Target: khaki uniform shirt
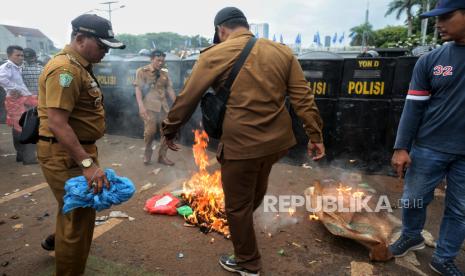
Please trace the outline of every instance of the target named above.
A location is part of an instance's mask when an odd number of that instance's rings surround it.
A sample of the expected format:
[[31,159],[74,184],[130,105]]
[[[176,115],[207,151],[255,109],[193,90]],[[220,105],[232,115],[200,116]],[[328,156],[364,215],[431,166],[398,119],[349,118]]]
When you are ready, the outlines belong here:
[[169,77],[167,70],[163,69],[159,70],[159,76],[157,76],[157,72],[150,64],[137,69],[136,73],[136,77],[133,85],[138,87],[142,90],[148,89],[148,92],[145,96],[143,100],[144,107],[148,110],[156,112],[160,112],[163,111],[167,113],[169,109],[166,95],[169,87],[172,87],[172,83]]
[[50,137],[54,137],[48,126],[48,121],[47,108],[59,108],[70,112],[68,122],[80,141],[91,141],[99,139],[104,135],[105,127],[103,100],[102,92],[96,79],[92,77],[91,64],[82,57],[69,46],[66,46],[63,50],[47,63],[39,79],[39,94],[38,113],[40,120],[39,135]]
[[[305,130],[312,142],[322,142],[322,122],[317,108],[314,101],[314,96],[309,87],[299,64],[291,49],[284,45],[264,39],[258,39],[232,86],[226,109],[220,146],[219,151],[223,150],[224,159],[250,159],[266,156],[292,147],[296,142],[293,132],[291,118],[285,106],[285,97],[289,96],[290,101],[297,114],[303,121]],[[248,31],[239,31],[231,34],[226,41],[203,51],[194,67],[191,75],[162,125],[164,133],[169,136],[176,132],[182,124],[186,122],[199,103],[204,92],[211,86],[217,91],[218,87],[224,84],[232,67],[248,40],[252,37],[252,33]]]

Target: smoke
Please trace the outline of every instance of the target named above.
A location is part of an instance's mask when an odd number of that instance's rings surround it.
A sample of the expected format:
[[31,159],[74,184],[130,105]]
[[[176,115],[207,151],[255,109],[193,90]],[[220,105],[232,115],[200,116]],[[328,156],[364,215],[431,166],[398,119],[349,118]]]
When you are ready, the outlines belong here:
[[[291,216],[289,213],[260,212],[259,212],[259,215],[256,215],[254,219],[258,230],[263,233],[270,236],[274,235],[278,233],[287,227],[293,225],[297,224],[303,220],[297,213]],[[258,210],[263,210],[260,206]]]

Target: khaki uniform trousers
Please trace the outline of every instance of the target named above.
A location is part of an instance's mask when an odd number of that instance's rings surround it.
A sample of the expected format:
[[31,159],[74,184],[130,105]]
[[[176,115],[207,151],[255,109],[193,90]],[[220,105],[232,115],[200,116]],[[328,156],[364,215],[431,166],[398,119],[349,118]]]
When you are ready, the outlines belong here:
[[259,271],[261,268],[260,253],[259,254],[253,223],[253,213],[261,204],[266,193],[268,184],[268,178],[274,163],[275,163],[287,153],[287,149],[270,155],[253,159],[239,160],[225,160],[220,152],[218,159],[221,165],[222,182],[225,198],[225,208],[233,245],[235,258],[238,265],[252,271]]
[[166,113],[162,111],[158,112],[147,110],[148,118],[144,120],[144,134],[145,150],[147,154],[152,154],[152,143],[157,132],[160,131],[160,138],[159,157],[166,157],[168,149],[168,147],[165,142],[165,139],[161,132],[161,123],[166,116]]
[[[95,222],[95,210],[91,208],[77,208],[65,215],[62,212],[65,182],[70,178],[82,175],[82,170],[73,160],[60,144],[42,141],[37,142],[38,159],[43,173],[58,203],[58,209],[56,221],[55,239],[56,273],[57,276],[68,275],[72,276],[77,275],[83,275],[85,270],[87,258],[90,250]],[[97,162],[97,148],[95,144],[93,145],[82,145],[85,151]]]

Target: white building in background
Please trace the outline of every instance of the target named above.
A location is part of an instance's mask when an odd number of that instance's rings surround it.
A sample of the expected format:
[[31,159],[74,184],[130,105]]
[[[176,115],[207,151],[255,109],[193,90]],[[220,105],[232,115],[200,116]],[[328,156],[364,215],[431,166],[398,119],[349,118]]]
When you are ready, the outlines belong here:
[[257,24],[255,23],[251,23],[250,26],[250,32],[251,30],[252,34],[257,35],[258,33],[259,38],[264,38],[269,39],[269,24],[267,23],[261,23]]
[[51,52],[56,51],[52,41],[45,35],[39,30],[34,28],[28,28],[15,26],[5,25],[0,24],[0,61],[2,57],[6,57],[6,48],[11,45],[18,45],[24,48],[28,47],[34,49],[38,54],[48,54]]

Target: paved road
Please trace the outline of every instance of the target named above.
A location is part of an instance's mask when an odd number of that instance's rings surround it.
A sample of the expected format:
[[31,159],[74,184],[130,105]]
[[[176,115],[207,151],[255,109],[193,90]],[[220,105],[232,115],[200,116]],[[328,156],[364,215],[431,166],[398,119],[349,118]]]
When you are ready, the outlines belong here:
[[[229,241],[214,233],[204,235],[195,228],[184,227],[181,217],[151,216],[142,210],[146,200],[157,193],[179,189],[183,180],[189,177],[196,169],[190,148],[185,147],[178,153],[168,153],[177,166],[170,168],[156,164],[148,166],[142,165],[143,140],[108,135],[99,141],[100,160],[103,167],[112,167],[121,175],[131,178],[138,188],[148,183],[154,183],[154,188],[139,192],[127,203],[99,213],[106,216],[111,210],[121,210],[134,217],[134,221],[116,219],[96,228],[96,232],[87,269],[87,275],[231,275],[222,270],[217,263],[218,254],[233,252]],[[56,203],[37,165],[25,166],[15,162],[10,131],[5,125],[0,125],[0,231],[0,273],[4,275],[49,275],[53,268],[54,258],[40,248],[40,240],[53,231],[56,213]],[[309,221],[307,212],[301,207],[292,218],[285,214],[277,221],[274,214],[264,213],[262,208],[256,212],[256,230],[264,265],[263,275],[350,275],[355,262],[368,262],[368,252],[364,247],[353,241],[332,236],[319,222]],[[305,168],[281,163],[275,166],[271,174],[268,195],[302,195],[304,190],[316,179],[338,178],[347,173],[332,167],[318,168],[312,164],[313,168]],[[428,248],[416,254],[418,261],[417,272],[404,268],[393,261],[372,264],[377,275],[418,275],[418,271],[431,274],[427,264],[433,249]],[[361,175],[363,181],[394,201],[399,198],[402,186],[397,179],[390,177]],[[439,196],[432,205],[427,228],[437,237],[438,219],[442,212],[443,197]],[[465,270],[465,259],[463,251],[459,258],[459,266]],[[394,215],[399,217],[399,210],[395,210]],[[157,168],[161,168],[158,174],[153,173]],[[217,163],[211,169],[219,168]],[[179,253],[183,254],[184,258],[179,258]]]

